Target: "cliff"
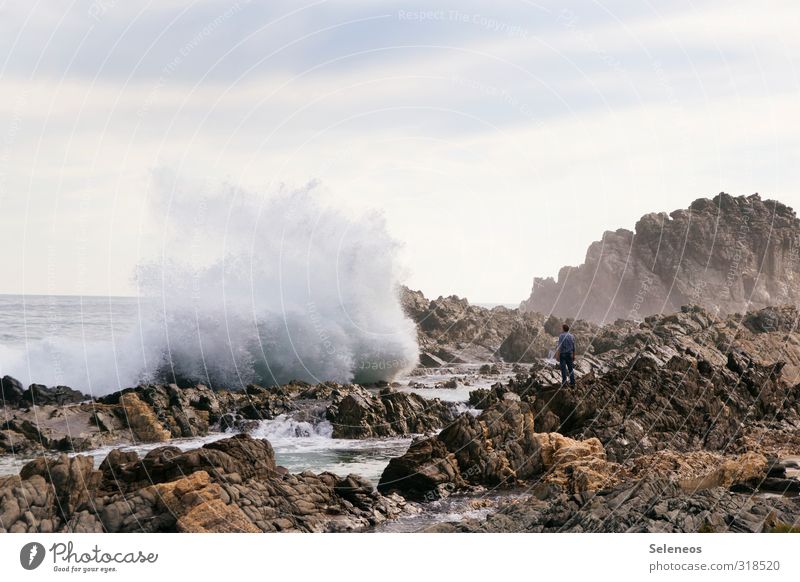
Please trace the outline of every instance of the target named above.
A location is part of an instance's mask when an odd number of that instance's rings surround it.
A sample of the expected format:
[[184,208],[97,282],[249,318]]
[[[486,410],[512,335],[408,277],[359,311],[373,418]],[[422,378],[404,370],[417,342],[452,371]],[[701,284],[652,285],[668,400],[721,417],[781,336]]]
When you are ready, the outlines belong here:
[[763,200],[757,195],[735,197],[721,193],[712,199],[697,199],[686,209],[645,215],[636,224],[633,232],[625,229],[605,233],[601,240],[590,244],[584,263],[577,267],[563,267],[556,278],[534,278],[531,296],[521,303],[521,310],[583,319],[601,323],[622,319],[640,320],[649,315],[678,311],[682,305],[700,305],[723,316],[774,305],[796,305],[800,300],[800,268],[798,253],[800,241],[800,224],[793,210],[777,201]]

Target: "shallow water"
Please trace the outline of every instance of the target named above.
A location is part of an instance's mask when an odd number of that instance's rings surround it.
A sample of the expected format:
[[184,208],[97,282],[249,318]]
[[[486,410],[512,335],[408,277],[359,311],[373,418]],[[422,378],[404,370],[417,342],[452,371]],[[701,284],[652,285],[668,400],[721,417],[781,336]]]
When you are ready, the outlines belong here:
[[[309,423],[295,421],[282,415],[273,420],[262,420],[256,429],[249,433],[255,438],[267,438],[274,448],[277,464],[285,467],[293,474],[308,470],[315,472],[329,471],[343,476],[352,473],[361,475],[377,485],[381,474],[391,458],[401,456],[405,453],[412,438],[360,439],[335,439],[331,437],[332,428],[327,421],[314,426]],[[94,463],[96,468],[113,448],[119,448],[125,451],[136,451],[141,457],[151,450],[164,445],[176,446],[182,450],[187,450],[200,447],[207,443],[234,435],[236,431],[222,433],[216,432],[203,437],[175,439],[165,443],[145,443],[134,445],[109,446],[70,455],[80,454],[94,456]],[[33,456],[0,456],[0,475],[16,474]]]
[[502,503],[524,497],[527,493],[520,491],[490,491],[482,494],[470,495],[457,495],[426,502],[424,511],[420,513],[404,515],[376,526],[372,531],[387,533],[409,533],[418,532],[438,523],[451,522],[460,522],[468,519],[481,520],[487,517],[490,513],[494,513]]
[[381,474],[391,458],[401,456],[405,453],[412,438],[360,439],[332,439],[332,426],[326,420],[314,426],[307,422],[300,422],[281,415],[275,419],[261,421],[259,427],[249,433],[254,437],[268,439],[275,451],[277,464],[284,466],[291,472],[296,473],[308,470],[315,472],[329,471],[343,476],[352,473],[360,475],[377,485]]
[[[487,389],[499,382],[506,382],[514,375],[509,369],[495,375],[485,375],[478,372],[483,363],[463,364],[441,369],[419,369],[414,373],[398,380],[399,386],[394,386],[398,391],[414,393],[427,398],[438,398],[443,401],[454,402],[467,402],[471,391],[478,389]],[[442,385],[454,379],[458,385],[454,388],[447,388]]]

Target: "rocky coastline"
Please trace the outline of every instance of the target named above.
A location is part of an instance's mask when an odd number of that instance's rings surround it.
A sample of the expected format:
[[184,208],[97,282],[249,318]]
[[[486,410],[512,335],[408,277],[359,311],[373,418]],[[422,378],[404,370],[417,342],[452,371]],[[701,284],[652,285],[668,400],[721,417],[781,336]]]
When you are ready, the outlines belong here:
[[[491,386],[470,391],[468,412],[453,403],[386,386],[293,383],[269,388],[252,385],[243,391],[214,391],[204,386],[143,385],[94,399],[66,387],[22,386],[11,377],[1,378],[4,411],[0,447],[4,454],[31,457],[18,474],[0,477],[0,530],[12,532],[87,531],[123,532],[146,531],[365,531],[391,520],[417,515],[436,500],[466,496],[486,505],[484,518],[428,524],[427,531],[795,531],[800,520],[800,384],[797,379],[800,345],[796,308],[772,308],[721,318],[699,307],[687,307],[674,314],[603,326],[579,321],[578,385],[560,387],[557,371],[543,358],[552,339],[551,322],[513,313],[493,323],[492,311],[442,297],[423,306],[417,294],[418,317],[436,317],[438,322],[420,330],[422,349],[435,357],[475,352],[483,359],[482,377],[497,379]],[[294,474],[277,464],[270,441],[248,435],[258,422],[283,415],[332,425],[335,438],[356,439],[416,435],[405,454],[391,459],[377,484],[358,476],[306,471]],[[232,435],[186,451],[170,444],[173,439],[206,435],[217,431]],[[501,346],[537,355],[531,363],[502,358]],[[125,446],[144,442],[158,445],[142,456]],[[102,447],[112,449],[103,459],[79,453]],[[515,491],[513,499],[494,498],[497,491]],[[444,382],[431,396],[448,390]]]

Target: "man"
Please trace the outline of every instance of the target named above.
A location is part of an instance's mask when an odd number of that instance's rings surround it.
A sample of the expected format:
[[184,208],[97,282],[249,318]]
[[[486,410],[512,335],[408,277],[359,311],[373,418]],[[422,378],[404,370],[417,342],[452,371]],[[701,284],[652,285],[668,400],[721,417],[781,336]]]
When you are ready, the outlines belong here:
[[562,376],[562,387],[567,383],[567,369],[569,373],[570,386],[575,386],[574,368],[575,350],[575,337],[569,332],[570,326],[564,323],[562,326],[563,333],[559,335],[556,353],[556,358],[559,362]]

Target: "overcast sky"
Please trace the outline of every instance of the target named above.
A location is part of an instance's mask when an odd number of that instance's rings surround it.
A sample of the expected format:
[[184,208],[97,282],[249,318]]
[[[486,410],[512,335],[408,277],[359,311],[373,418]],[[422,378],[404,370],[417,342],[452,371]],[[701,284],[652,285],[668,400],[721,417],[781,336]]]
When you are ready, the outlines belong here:
[[280,184],[299,188],[315,179],[324,202],[356,214],[380,209],[391,234],[402,242],[408,284],[430,295],[457,293],[476,301],[516,302],[528,296],[533,275],[554,275],[561,265],[582,263],[587,246],[606,230],[632,226],[642,213],[677,209],[704,195],[757,193],[800,207],[799,5],[794,1],[550,2],[386,2],[346,0],[332,2],[158,1],[0,1],[0,293],[131,294],[133,267],[159,250],[150,207],[162,170],[199,183],[241,186],[257,193],[274,192]]

